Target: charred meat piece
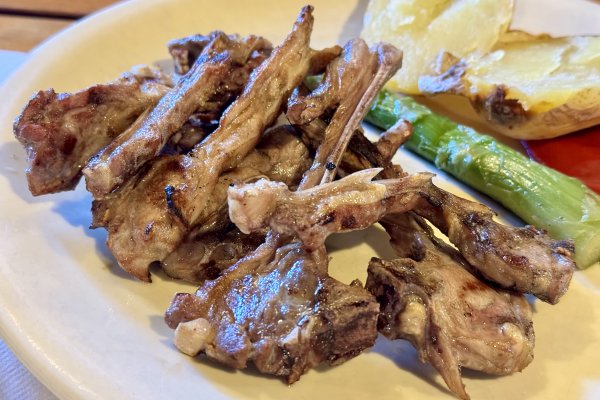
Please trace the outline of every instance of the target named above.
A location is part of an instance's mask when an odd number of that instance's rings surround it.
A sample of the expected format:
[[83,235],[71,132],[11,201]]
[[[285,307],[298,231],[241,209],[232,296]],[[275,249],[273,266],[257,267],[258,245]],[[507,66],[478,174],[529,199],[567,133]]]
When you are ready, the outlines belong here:
[[289,383],[295,382],[309,369],[324,362],[334,365],[353,357],[374,344],[377,335],[376,326],[378,306],[371,295],[358,285],[344,285],[327,275],[326,257],[314,257],[319,252],[307,253],[298,242],[279,247],[264,245],[256,252],[241,260],[235,268],[214,281],[206,282],[195,294],[177,294],[165,316],[169,326],[176,329],[176,346],[184,352],[193,356],[200,352],[232,368],[243,368],[252,361],[261,372],[285,377]]
[[436,239],[429,228],[421,225],[409,214],[404,214],[384,223],[396,250],[407,257],[389,261],[373,258],[369,264],[366,288],[375,295],[381,306],[379,321],[379,331],[389,339],[407,339],[417,348],[420,360],[431,363],[441,374],[451,391],[463,399],[468,399],[460,373],[462,367],[497,375],[506,375],[520,371],[533,360],[534,337],[531,308],[524,296],[499,289],[494,289],[477,279],[464,268],[466,261],[456,250]]
[[130,126],[144,111],[158,102],[172,84],[169,78],[157,70],[142,66],[110,83],[95,85],[76,93],[57,93],[52,89],[38,92],[29,102],[14,123],[14,134],[27,151],[29,166],[26,172],[30,191],[34,196],[73,189],[79,181],[82,169],[89,159]]
[[267,132],[259,144],[236,168],[225,173],[220,176],[198,225],[186,238],[182,244],[161,263],[168,275],[191,282],[200,283],[206,279],[214,279],[224,269],[232,265],[263,242],[264,231],[247,235],[243,234],[229,222],[227,206],[227,189],[231,184],[252,181],[263,177],[282,182],[292,186],[298,183],[304,171],[309,167],[310,161],[308,151],[289,126],[279,126]]
[[[333,179],[338,165],[353,134],[364,117],[375,96],[385,83],[401,67],[402,53],[391,45],[379,44],[370,49],[362,39],[355,39],[348,42],[344,47],[341,55],[329,64],[322,82],[314,91],[306,96],[301,96],[297,89],[288,102],[286,114],[291,123],[299,126],[308,124],[332,109],[336,109],[323,134],[323,141],[315,156],[315,162],[306,176],[306,184],[313,187],[318,176],[323,182]],[[337,140],[337,130],[342,130],[341,140]]]
[[505,288],[531,294],[554,305],[566,291],[575,268],[571,242],[551,240],[545,233],[530,226],[519,228],[503,225],[493,220],[494,212],[486,206],[455,196],[435,186],[431,181],[431,174],[417,174],[399,179],[368,182],[379,170],[364,170],[335,182],[312,189],[309,196],[301,192],[292,193],[282,185],[262,180],[244,187],[237,187],[229,189],[229,206],[231,219],[244,233],[269,226],[276,232],[288,233],[293,232],[300,237],[309,249],[319,245],[328,234],[342,230],[361,229],[376,222],[384,215],[411,211],[430,221],[444,233],[473,267],[487,279]]
[[148,166],[116,193],[94,205],[94,226],[105,226],[108,231],[108,246],[123,269],[142,280],[150,281],[148,266],[153,262],[163,260],[181,243],[203,213],[212,192],[222,172],[234,168],[258,143],[265,129],[274,122],[289,94],[303,79],[309,67],[310,48],[309,43],[313,20],[311,7],[305,7],[301,13],[292,31],[281,45],[272,52],[271,56],[255,70],[243,92],[232,104],[221,118],[219,128],[193,149],[190,154],[160,159]]
[[140,167],[159,154],[171,136],[180,129],[192,114],[199,109],[205,112],[220,112],[232,97],[238,94],[247,80],[250,68],[246,65],[249,58],[255,51],[270,50],[271,46],[265,39],[251,35],[238,42],[232,40],[221,32],[215,32],[211,42],[207,45],[189,73],[179,80],[174,88],[165,95],[143,120],[121,135],[92,159],[83,172],[86,177],[86,186],[96,199],[102,198],[138,171]]
[[460,198],[437,187],[430,182],[421,194],[421,199],[414,211],[431,222],[443,232],[458,249],[465,258],[482,276],[504,288],[524,293],[529,293],[548,303],[555,304],[568,289],[572,275],[575,270],[573,242],[563,240],[559,241],[553,240],[544,232],[532,226],[518,227],[510,227],[493,221],[495,213],[485,205]]

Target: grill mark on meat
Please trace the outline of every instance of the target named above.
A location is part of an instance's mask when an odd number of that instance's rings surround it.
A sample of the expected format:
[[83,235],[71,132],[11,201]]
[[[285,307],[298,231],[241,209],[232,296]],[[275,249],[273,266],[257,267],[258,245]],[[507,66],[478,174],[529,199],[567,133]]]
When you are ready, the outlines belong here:
[[334,222],[336,217],[336,213],[334,212],[325,213],[323,217],[318,219],[316,223],[320,225],[326,225]]
[[176,207],[172,199],[175,189],[173,186],[169,185],[168,184],[165,188],[165,193],[167,205],[168,209],[173,213],[179,218],[181,218],[181,214],[180,210]]
[[354,216],[352,215],[346,215],[342,217],[341,228],[344,230],[348,230],[353,229],[358,226],[358,222]]
[[73,135],[67,135],[65,137],[61,147],[61,152],[67,157],[71,155],[77,143],[77,138]]

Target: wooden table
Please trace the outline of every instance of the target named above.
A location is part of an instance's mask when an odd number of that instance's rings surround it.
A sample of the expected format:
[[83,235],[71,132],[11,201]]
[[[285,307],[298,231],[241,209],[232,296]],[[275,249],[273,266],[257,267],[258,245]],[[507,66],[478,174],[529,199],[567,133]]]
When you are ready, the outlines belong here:
[[86,15],[116,2],[118,0],[0,0],[0,50],[29,51],[49,36],[65,28]]

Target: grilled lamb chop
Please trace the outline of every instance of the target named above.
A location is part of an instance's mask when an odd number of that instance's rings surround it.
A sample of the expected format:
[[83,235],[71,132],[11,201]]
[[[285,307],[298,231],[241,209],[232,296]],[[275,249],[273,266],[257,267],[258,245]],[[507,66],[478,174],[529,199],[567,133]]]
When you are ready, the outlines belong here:
[[494,211],[482,204],[462,199],[437,187],[430,181],[414,211],[431,222],[442,231],[457,248],[468,262],[485,278],[504,288],[524,293],[529,293],[551,304],[556,304],[567,290],[575,267],[573,242],[565,240],[553,240],[544,232],[532,226],[518,227],[510,227],[493,221]]
[[326,257],[315,257],[316,253],[307,253],[298,242],[278,247],[274,255],[271,247],[262,249],[241,260],[232,271],[204,284],[196,294],[178,294],[166,314],[166,320],[170,327],[177,328],[176,345],[184,352],[194,355],[201,351],[211,358],[233,368],[244,368],[251,360],[261,372],[286,377],[289,384],[293,383],[309,369],[323,362],[338,364],[353,357],[375,343],[378,306],[374,300],[362,287],[342,284],[327,275]]
[[497,375],[506,375],[521,371],[533,360],[534,337],[531,308],[524,296],[499,289],[493,289],[476,278],[465,269],[467,262],[455,249],[439,241],[427,226],[418,223],[424,221],[405,213],[383,223],[391,237],[393,246],[404,258],[388,261],[373,258],[369,264],[366,288],[377,297],[381,310],[378,324],[380,332],[390,339],[407,339],[417,348],[420,360],[431,363],[441,374],[451,391],[463,399],[468,399],[460,373],[462,367]]
[[229,222],[227,208],[227,189],[230,185],[254,180],[264,177],[291,185],[296,185],[310,164],[308,151],[289,126],[279,126],[267,132],[259,144],[236,168],[221,175],[207,204],[201,224],[188,235],[182,244],[161,263],[166,273],[170,276],[198,284],[207,279],[214,279],[224,269],[232,265],[263,242],[265,236],[263,231],[249,235],[243,234]]
[[229,207],[231,220],[245,233],[268,226],[275,231],[287,234],[294,233],[300,237],[308,249],[317,248],[329,233],[347,230],[362,229],[380,220],[384,215],[411,211],[427,219],[442,231],[458,249],[468,262],[486,278],[505,288],[531,294],[554,305],[566,291],[575,268],[572,244],[566,241],[554,241],[543,232],[529,226],[520,228],[510,227],[493,221],[494,212],[486,206],[457,197],[436,187],[431,181],[431,175],[422,173],[394,180],[369,181],[379,170],[365,170],[330,184],[318,186],[309,192],[291,192],[283,185],[263,180],[240,187],[229,188]]
[[[423,361],[433,360],[432,364],[439,370],[451,389],[459,396],[466,397],[460,376],[460,366],[497,375],[503,375],[522,370],[533,358],[534,338],[530,308],[523,296],[501,290],[492,289],[467,272],[473,269],[457,251],[435,237],[423,218],[411,212],[384,217],[380,222],[385,228],[398,255],[407,259],[397,261],[402,267],[414,264],[417,268],[411,272],[432,281],[428,276],[437,277],[441,283],[433,293],[426,286],[417,292],[426,296],[424,301],[405,288],[416,285],[414,281],[403,281],[386,262],[374,260],[370,265],[367,287],[377,297],[381,307],[378,330],[391,339],[406,338],[416,346]],[[383,135],[375,147],[367,145],[357,149],[356,132],[345,155],[346,170],[350,172],[359,171],[365,168],[385,166],[399,145],[407,138],[411,131],[402,123]],[[438,353],[432,353],[434,345],[430,339],[435,334],[447,340],[438,341],[439,346],[451,345]],[[391,179],[399,173],[391,168],[387,168],[379,174]],[[363,159],[355,153],[366,153]],[[490,303],[476,301],[490,299]],[[476,307],[473,313],[473,303]]]
[[134,174],[147,162],[159,154],[171,136],[180,129],[193,113],[199,109],[203,112],[212,112],[218,115],[231,98],[239,94],[246,83],[250,72],[257,63],[248,62],[253,54],[258,53],[258,63],[264,59],[264,52],[270,52],[271,44],[263,38],[250,36],[240,41],[233,41],[221,32],[213,32],[211,36],[212,40],[204,49],[199,58],[190,71],[182,78],[177,83],[142,120],[116,139],[106,148],[92,159],[83,172],[86,177],[86,186],[96,199],[102,198]]
[[16,120],[14,126],[14,134],[27,151],[28,161],[30,165],[26,172],[30,191],[34,196],[73,189],[79,181],[83,167],[93,155],[99,151],[125,130],[147,109],[157,103],[164,94],[169,90],[172,83],[168,77],[161,72],[147,67],[135,69],[110,83],[95,85],[76,93],[57,93],[52,89],[38,92],[29,102]]
[[[394,212],[409,211],[418,198],[418,193],[432,175],[424,173],[393,181],[371,181],[382,169],[375,168],[357,172],[331,183],[320,185],[308,190],[292,192],[284,184],[263,179],[253,183],[230,187],[228,193],[229,213],[231,219],[242,232],[247,233],[269,227],[275,232],[299,237],[307,249],[314,250],[320,247],[331,233],[361,229],[365,229],[380,220],[389,210],[388,205],[394,203],[390,198],[397,197],[401,200],[407,199],[401,206],[398,200],[394,205]],[[389,193],[385,183],[395,182],[393,194]]]
[[310,55],[309,41],[313,21],[311,7],[305,7],[297,20],[292,31],[281,45],[274,50],[269,58],[255,70],[243,92],[230,106],[220,120],[219,128],[186,155],[161,158],[147,166],[116,193],[94,204],[94,226],[104,226],[108,231],[108,245],[121,267],[139,279],[149,281],[149,265],[155,261],[161,261],[177,248],[202,214],[221,173],[235,167],[257,144],[266,128],[274,122],[289,94],[302,80],[309,69]]

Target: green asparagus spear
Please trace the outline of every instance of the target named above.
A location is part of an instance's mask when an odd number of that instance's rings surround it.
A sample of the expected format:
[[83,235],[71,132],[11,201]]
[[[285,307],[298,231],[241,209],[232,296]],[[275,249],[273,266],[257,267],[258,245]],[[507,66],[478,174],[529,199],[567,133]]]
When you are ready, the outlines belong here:
[[600,196],[579,181],[529,159],[524,155],[488,136],[480,134],[472,129],[453,122],[447,118],[436,114],[410,97],[403,97],[384,90],[378,96],[367,117],[367,121],[386,130],[400,119],[408,120],[414,127],[414,133],[405,147],[432,162],[439,168],[453,175],[461,181],[486,194],[502,204],[528,223],[546,230],[554,239],[572,239],[575,244],[575,259],[579,268],[585,268],[600,260]]

